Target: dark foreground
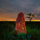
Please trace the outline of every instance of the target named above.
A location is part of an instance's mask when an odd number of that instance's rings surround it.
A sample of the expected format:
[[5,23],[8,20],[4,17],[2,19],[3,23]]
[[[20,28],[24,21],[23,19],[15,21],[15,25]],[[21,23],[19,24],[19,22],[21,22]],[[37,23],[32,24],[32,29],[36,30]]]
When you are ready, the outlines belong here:
[[15,33],[15,28],[16,22],[8,21],[0,21],[0,34],[1,32],[0,36],[0,40],[40,40],[40,22],[25,22],[26,24],[27,34],[22,33],[19,35],[16,31]]

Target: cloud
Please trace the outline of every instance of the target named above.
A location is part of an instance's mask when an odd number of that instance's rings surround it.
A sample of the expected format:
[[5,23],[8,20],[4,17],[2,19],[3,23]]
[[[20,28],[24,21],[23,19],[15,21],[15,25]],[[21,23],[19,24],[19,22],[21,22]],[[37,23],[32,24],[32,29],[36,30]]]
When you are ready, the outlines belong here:
[[15,19],[3,17],[0,17],[0,21],[17,21]]
[[[32,1],[34,0],[3,0],[5,1],[1,0],[1,4],[3,6],[0,6],[0,7],[8,11],[9,12],[21,12],[19,11],[26,12],[24,11],[30,12],[34,12],[35,8],[37,8],[38,4],[39,4],[39,0],[37,1],[38,0],[34,1],[36,0]],[[36,2],[37,2],[37,3],[36,4]],[[34,5],[34,3],[35,3],[35,4]]]
[[[26,17],[26,14],[31,13],[35,14],[37,17],[34,18],[36,19],[40,19],[40,0],[0,0],[0,14],[1,16],[0,17],[3,17],[16,19],[17,16],[19,12],[23,12],[25,16]],[[26,19],[26,18],[25,18],[25,19]]]
[[1,17],[0,21],[1,19],[4,20],[12,19],[16,20],[18,13],[16,12],[7,12],[6,10],[2,9],[0,9],[1,10],[0,13],[0,19]]
[[34,10],[38,13],[40,12],[40,6],[39,6]]

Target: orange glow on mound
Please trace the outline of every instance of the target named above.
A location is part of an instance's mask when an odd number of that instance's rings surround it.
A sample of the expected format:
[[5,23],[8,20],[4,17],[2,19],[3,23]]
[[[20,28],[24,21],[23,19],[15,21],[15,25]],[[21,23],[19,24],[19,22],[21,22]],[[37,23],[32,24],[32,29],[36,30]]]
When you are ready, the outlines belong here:
[[18,15],[16,22],[16,26],[15,30],[20,34],[21,33],[25,33],[26,34],[27,33],[26,29],[25,20],[24,15],[21,11]]

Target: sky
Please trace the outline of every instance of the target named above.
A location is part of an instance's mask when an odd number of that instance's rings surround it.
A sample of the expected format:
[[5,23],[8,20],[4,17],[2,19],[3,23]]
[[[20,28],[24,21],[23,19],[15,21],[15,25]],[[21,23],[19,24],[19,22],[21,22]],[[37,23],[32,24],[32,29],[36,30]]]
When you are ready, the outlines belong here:
[[34,19],[31,19],[35,21],[40,21],[40,0],[0,0],[0,21],[16,21],[17,17],[20,12],[23,12],[25,19],[25,21],[28,21],[30,19],[26,18],[28,13],[36,14],[35,15]]

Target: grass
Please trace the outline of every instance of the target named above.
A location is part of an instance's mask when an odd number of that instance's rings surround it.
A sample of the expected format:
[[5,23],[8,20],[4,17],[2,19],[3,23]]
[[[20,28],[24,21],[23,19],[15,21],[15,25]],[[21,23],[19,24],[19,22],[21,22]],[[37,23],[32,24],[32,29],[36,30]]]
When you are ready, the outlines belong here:
[[[35,25],[31,23],[32,24],[26,22],[26,30],[27,30],[27,34],[21,33],[21,34],[18,34],[17,32],[15,32],[15,23],[11,23],[11,22],[9,23],[9,22],[0,22],[1,24],[0,24],[0,27],[1,29],[0,29],[0,32],[1,34],[0,34],[0,40],[40,40],[40,25],[37,24],[36,22]],[[39,24],[40,24],[40,23]]]

